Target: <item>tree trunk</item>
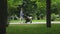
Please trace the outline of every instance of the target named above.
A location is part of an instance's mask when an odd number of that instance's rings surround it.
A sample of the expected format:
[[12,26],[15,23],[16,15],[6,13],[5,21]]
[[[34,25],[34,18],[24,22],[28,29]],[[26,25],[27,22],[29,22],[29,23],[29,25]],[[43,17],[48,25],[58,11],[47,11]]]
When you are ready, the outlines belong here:
[[7,18],[7,0],[0,0],[0,34],[6,34],[6,30]]
[[46,9],[47,13],[47,17],[46,15],[47,21],[47,27],[51,27],[51,10],[50,12],[51,8],[50,10],[51,6],[51,3],[50,5],[51,1],[52,0],[46,0],[46,7],[47,11]]

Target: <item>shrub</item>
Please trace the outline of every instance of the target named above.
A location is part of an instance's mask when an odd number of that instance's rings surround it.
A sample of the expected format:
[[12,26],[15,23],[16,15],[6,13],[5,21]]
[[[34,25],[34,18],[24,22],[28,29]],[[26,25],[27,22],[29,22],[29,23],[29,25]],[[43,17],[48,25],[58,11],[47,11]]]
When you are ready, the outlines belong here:
[[55,21],[60,21],[60,18],[56,18]]
[[54,21],[55,21],[56,17],[57,16],[53,13],[52,15],[51,13],[51,20]]

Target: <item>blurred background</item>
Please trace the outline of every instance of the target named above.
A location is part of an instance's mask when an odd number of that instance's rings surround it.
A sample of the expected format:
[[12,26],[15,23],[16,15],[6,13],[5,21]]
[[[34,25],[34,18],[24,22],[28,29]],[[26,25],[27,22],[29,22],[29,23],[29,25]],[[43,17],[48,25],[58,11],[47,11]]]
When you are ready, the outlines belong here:
[[[21,7],[23,10],[23,14],[27,14],[32,16],[32,21],[35,22],[33,21],[42,22],[40,21],[45,22],[46,22],[46,0],[7,0],[8,6],[8,18],[10,22],[20,21],[20,17]],[[51,21],[60,21],[60,1],[58,0],[51,0]],[[24,21],[24,20],[23,19],[23,21]]]

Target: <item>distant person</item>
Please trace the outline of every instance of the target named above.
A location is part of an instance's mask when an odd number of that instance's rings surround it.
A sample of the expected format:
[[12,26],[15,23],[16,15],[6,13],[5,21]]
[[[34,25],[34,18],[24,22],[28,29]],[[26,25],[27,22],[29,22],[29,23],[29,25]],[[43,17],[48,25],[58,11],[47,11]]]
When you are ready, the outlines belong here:
[[23,14],[23,9],[21,7],[20,16],[20,20],[21,22],[19,23],[23,23],[24,17],[23,19],[24,12]]

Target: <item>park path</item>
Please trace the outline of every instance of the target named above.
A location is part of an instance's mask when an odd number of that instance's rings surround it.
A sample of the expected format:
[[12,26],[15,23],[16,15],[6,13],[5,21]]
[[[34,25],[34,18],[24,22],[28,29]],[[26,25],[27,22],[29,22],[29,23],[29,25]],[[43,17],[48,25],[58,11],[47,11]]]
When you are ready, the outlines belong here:
[[[38,22],[26,23],[22,23],[18,22],[14,23],[13,23],[12,22],[8,24],[12,24],[46,24],[46,22]],[[60,24],[60,21],[57,22],[57,21],[53,22],[50,23],[54,24]]]

